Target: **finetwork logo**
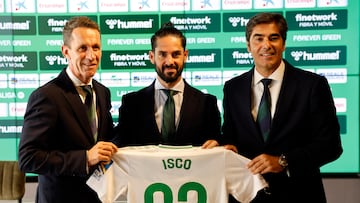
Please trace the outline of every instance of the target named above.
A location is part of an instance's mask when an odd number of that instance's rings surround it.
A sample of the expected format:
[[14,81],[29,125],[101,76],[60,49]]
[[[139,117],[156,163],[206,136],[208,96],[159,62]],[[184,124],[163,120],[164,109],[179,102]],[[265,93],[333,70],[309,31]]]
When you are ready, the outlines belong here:
[[211,24],[211,20],[212,20],[209,16],[199,17],[193,17],[195,18],[189,17],[183,17],[183,18],[179,16],[177,17],[175,16],[170,18],[170,22],[171,22],[176,25],[180,24],[193,25],[207,24]]
[[145,67],[147,66],[146,61],[147,61],[151,58],[149,58],[149,54],[145,52],[142,53],[138,52],[140,53],[135,53],[131,54],[129,53],[123,54],[111,53],[109,57],[110,57],[110,61],[113,62],[114,67]]
[[24,64],[28,62],[28,56],[24,54],[18,55],[19,56],[15,56],[8,54],[9,55],[4,54],[0,56],[0,68],[24,68],[25,66]]
[[67,19],[59,19],[49,18],[47,21],[47,25],[50,29],[51,27],[51,32],[59,32],[59,33],[63,31],[63,28],[68,21]]
[[342,10],[339,9],[335,10],[330,10],[316,11],[318,12],[312,11],[291,11],[287,12],[287,16],[289,27],[289,29],[294,30],[302,30],[306,29],[306,30],[329,29],[346,29],[348,26],[348,10],[342,9]]

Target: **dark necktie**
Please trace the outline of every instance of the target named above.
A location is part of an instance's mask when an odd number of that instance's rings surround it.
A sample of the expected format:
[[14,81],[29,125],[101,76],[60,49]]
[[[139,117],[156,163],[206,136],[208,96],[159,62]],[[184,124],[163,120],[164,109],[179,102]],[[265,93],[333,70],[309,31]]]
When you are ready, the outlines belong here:
[[166,142],[168,141],[170,137],[174,135],[176,131],[175,122],[175,106],[173,96],[174,95],[176,94],[176,91],[172,90],[163,89],[163,90],[166,94],[168,97],[165,103],[163,110],[163,116],[162,127],[161,131],[163,136],[163,140]]
[[87,114],[88,118],[95,141],[97,140],[97,133],[96,116],[96,111],[95,106],[93,103],[93,93],[92,89],[90,85],[84,85],[86,86],[81,86],[83,90],[84,90],[86,94],[85,101],[85,105],[87,110]]
[[257,119],[257,123],[259,127],[261,133],[265,142],[267,141],[270,130],[271,124],[271,110],[270,112],[271,106],[271,100],[269,88],[268,86],[269,86],[272,80],[272,79],[265,78],[261,80],[261,81],[264,86],[264,90],[261,99],[258,111]]

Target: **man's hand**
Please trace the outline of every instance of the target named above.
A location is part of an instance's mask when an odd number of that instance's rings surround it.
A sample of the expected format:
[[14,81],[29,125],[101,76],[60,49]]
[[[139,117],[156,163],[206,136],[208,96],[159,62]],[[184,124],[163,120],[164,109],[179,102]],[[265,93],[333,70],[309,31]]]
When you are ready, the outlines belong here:
[[88,165],[90,166],[98,164],[99,162],[103,162],[107,163],[110,162],[112,155],[116,153],[118,149],[116,145],[111,142],[105,142],[101,141],[97,143],[89,150],[87,152]]
[[247,166],[253,174],[263,174],[272,172],[273,173],[278,173],[283,171],[284,169],[279,163],[279,156],[275,156],[264,154],[262,154],[256,157],[247,164]]
[[233,145],[224,145],[224,148],[228,150],[230,150],[236,153],[238,153],[237,147]]
[[202,148],[207,149],[213,148],[214,147],[219,146],[219,143],[215,140],[207,140],[202,146]]

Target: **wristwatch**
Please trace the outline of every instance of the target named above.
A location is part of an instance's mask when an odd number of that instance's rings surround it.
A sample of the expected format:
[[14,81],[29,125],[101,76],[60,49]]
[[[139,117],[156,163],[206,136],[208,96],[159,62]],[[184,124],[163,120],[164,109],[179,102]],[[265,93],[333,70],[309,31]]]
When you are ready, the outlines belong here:
[[287,168],[288,167],[288,163],[285,155],[283,154],[281,154],[278,161],[279,165],[283,167],[283,168]]

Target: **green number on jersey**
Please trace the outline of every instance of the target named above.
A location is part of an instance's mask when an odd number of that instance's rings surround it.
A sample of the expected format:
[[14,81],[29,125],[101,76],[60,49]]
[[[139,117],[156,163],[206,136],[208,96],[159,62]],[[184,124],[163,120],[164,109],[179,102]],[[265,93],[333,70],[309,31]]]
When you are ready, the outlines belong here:
[[[207,193],[205,187],[199,183],[195,182],[189,182],[184,184],[179,188],[178,197],[178,201],[185,202],[187,202],[187,193],[190,191],[196,191],[198,195],[198,203],[206,203],[207,199]],[[152,203],[154,202],[153,198],[153,194],[156,192],[162,192],[164,196],[164,203],[172,203],[173,201],[173,194],[170,187],[167,185],[163,183],[154,183],[147,187],[145,191],[144,198],[144,202],[147,203]]]

